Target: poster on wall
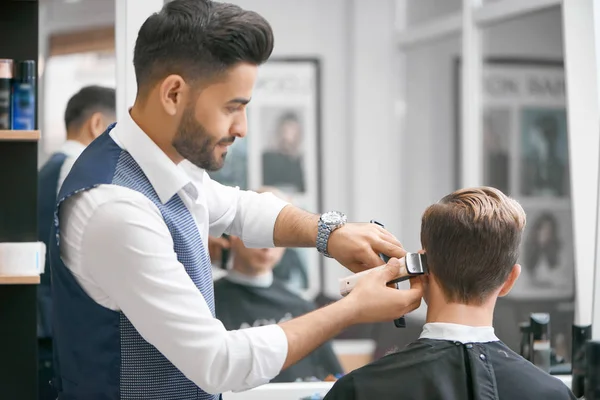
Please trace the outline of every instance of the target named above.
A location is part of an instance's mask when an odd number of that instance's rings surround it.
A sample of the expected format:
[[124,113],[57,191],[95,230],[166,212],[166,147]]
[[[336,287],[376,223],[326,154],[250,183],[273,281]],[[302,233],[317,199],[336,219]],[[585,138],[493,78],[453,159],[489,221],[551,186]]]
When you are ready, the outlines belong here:
[[546,207],[530,207],[524,208],[527,215],[527,226],[522,241],[520,261],[521,267],[521,274],[509,296],[516,299],[547,300],[570,299],[574,294],[574,257],[571,213],[570,209],[561,209]]
[[[527,224],[522,241],[521,253],[518,261],[522,267],[522,273],[513,290],[509,293],[508,298],[528,300],[571,300],[574,296],[574,260],[570,190],[565,81],[564,70],[561,62],[518,59],[492,59],[484,62],[482,87],[483,177],[485,185],[495,187],[519,201],[527,213]],[[457,146],[457,163],[461,156],[459,146]],[[460,63],[457,63],[457,78],[460,77]],[[457,142],[461,138],[457,129]]]
[[520,181],[521,187],[520,192],[522,196],[535,197],[548,197],[569,198],[569,181],[566,112],[564,108],[552,107],[524,107],[521,113],[521,177]]
[[[245,138],[236,140],[231,147],[223,168],[219,171],[210,174],[212,178],[224,184],[254,190],[264,187],[271,187],[283,192],[295,205],[315,213],[321,212],[320,165],[320,66],[317,59],[286,59],[270,59],[259,68],[252,99],[247,108],[248,124],[248,133]],[[288,249],[274,271],[275,277],[282,280],[306,298],[313,298],[320,292],[321,268],[321,256],[313,249]]]

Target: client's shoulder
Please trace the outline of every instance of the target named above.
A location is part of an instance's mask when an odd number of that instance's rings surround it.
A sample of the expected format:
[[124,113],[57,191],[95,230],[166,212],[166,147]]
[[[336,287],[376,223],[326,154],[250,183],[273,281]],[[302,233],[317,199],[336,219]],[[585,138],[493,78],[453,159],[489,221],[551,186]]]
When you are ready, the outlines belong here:
[[394,351],[369,364],[362,367],[352,372],[356,378],[368,377],[373,375],[382,376],[388,371],[394,375],[399,371],[406,370],[413,370],[416,365],[423,366],[438,362],[441,357],[454,350],[456,346],[452,342],[424,339],[420,339],[411,343],[401,350]]
[[[500,387],[506,385],[506,387],[519,388],[522,392],[523,398],[527,398],[525,392],[530,391],[532,396],[543,396],[546,400],[559,399],[575,399],[567,386],[559,379],[542,370],[512,350],[502,342],[495,342],[490,344],[489,350],[493,353],[490,355],[493,363],[497,382]],[[537,382],[533,387],[530,382]]]
[[449,354],[457,348],[453,342],[419,339],[400,350],[386,355],[375,361],[370,363],[347,374],[338,380],[325,399],[330,400],[342,399],[347,400],[355,399],[355,393],[370,393],[376,397],[380,394],[390,392],[390,386],[405,388],[416,382],[421,382],[422,378],[430,373],[441,358],[453,358]]

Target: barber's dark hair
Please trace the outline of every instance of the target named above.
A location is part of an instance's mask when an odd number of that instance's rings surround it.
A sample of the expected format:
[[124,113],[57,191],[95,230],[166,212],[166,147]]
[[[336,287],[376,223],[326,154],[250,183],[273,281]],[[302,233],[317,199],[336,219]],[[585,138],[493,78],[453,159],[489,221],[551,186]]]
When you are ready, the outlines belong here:
[[171,74],[178,74],[189,82],[210,80],[220,73],[241,62],[259,65],[265,62],[272,53],[274,42],[273,32],[269,23],[257,13],[245,10],[235,5],[207,0],[172,0],[164,5],[161,11],[150,16],[141,27],[136,41],[134,53],[134,63],[138,92],[142,93],[151,85]]
[[429,270],[441,288],[447,301],[465,304],[480,305],[505,282],[518,258],[521,239],[526,223],[526,215],[519,203],[495,188],[487,187],[460,189],[447,196],[427,209],[422,217],[421,234],[422,245],[427,254],[427,259]]
[[96,112],[101,112],[115,117],[116,111],[116,96],[115,89],[107,87],[93,85],[84,87],[78,92],[71,97],[67,104],[64,117],[66,127],[67,131],[80,128],[82,124]]

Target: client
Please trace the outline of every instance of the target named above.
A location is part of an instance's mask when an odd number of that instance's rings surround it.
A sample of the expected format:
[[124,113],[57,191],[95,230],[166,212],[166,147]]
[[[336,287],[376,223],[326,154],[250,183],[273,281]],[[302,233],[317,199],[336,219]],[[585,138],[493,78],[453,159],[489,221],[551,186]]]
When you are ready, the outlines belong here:
[[574,395],[560,380],[547,374],[511,350],[496,337],[492,325],[494,309],[497,298],[507,294],[520,274],[521,266],[516,264],[522,233],[526,222],[525,213],[519,204],[496,189],[485,187],[460,190],[449,195],[427,209],[422,217],[421,242],[427,257],[429,275],[421,277],[424,285],[424,299],[428,306],[427,317],[420,338],[401,351],[386,356],[341,378],[326,395],[325,400],[400,399],[456,399],[543,400],[575,399]]
[[[273,269],[281,260],[286,249],[282,248],[258,249],[245,247],[241,239],[231,235],[230,240],[230,250],[232,254],[232,261],[225,276],[215,282],[214,288],[216,315],[228,330],[234,330],[270,324],[276,324],[305,314],[314,310],[315,306],[295,293],[284,284],[273,276]],[[298,379],[316,378],[322,380],[331,375],[341,374],[343,371],[330,343],[325,343],[304,359],[284,370],[270,382],[292,382]],[[280,197],[284,196],[274,189],[265,189],[257,192],[269,191]]]

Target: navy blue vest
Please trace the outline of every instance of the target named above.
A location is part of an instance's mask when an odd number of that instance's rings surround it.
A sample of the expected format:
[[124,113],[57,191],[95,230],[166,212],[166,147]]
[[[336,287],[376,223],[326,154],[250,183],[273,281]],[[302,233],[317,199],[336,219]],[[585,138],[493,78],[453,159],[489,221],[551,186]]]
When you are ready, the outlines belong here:
[[54,305],[54,341],[56,380],[55,384],[61,400],[129,399],[164,400],[210,399],[215,400],[220,396],[207,394],[188,379],[153,346],[145,341],[123,313],[108,309],[98,304],[85,293],[60,257],[60,228],[57,214],[63,201],[73,194],[104,184],[120,185],[140,192],[152,201],[160,211],[174,241],[174,249],[180,262],[207,302],[214,315],[214,295],[210,261],[193,218],[178,195],[173,196],[166,204],[162,203],[144,173],[128,152],[121,149],[109,135],[113,123],[106,132],[88,146],[78,159],[64,183],[59,194],[53,234],[55,238],[51,245],[53,301]]
[[63,153],[58,152],[52,155],[50,158],[38,173],[38,240],[45,243],[46,247],[45,272],[41,276],[41,281],[38,287],[38,337],[52,337],[52,306],[50,288],[50,269],[49,242],[56,202],[60,173],[67,156]]

